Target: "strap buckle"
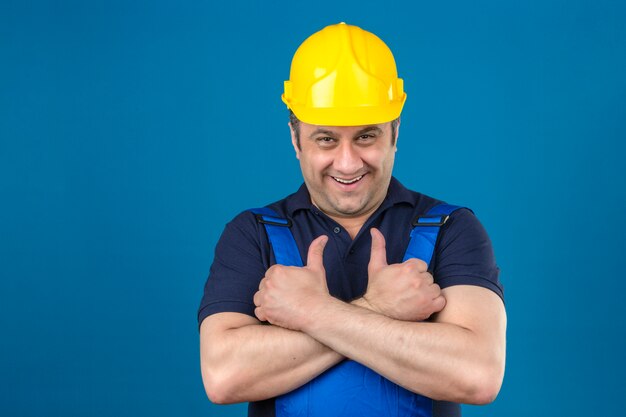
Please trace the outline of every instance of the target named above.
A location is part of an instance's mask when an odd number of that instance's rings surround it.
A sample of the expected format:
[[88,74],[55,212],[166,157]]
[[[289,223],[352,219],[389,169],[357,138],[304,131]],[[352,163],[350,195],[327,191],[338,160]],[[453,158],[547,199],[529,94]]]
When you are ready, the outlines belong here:
[[291,219],[275,217],[261,214],[255,214],[257,221],[261,224],[273,225],[274,226],[291,227],[292,223]]
[[412,226],[417,227],[417,226],[436,227],[440,227],[444,225],[447,221],[449,219],[449,215],[443,215],[428,214],[424,215],[419,215],[415,217],[412,223]]

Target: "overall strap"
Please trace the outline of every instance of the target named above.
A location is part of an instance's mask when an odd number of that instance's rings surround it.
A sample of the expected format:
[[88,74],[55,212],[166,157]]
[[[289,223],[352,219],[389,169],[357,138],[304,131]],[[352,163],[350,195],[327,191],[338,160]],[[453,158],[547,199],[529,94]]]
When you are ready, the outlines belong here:
[[416,216],[412,223],[413,227],[410,236],[410,240],[402,262],[412,258],[417,258],[422,260],[430,266],[440,228],[445,224],[453,212],[464,207],[445,204],[440,204],[431,208],[426,214]]
[[[453,212],[464,207],[445,204],[440,204],[431,208],[426,214],[422,215],[416,216],[412,223],[413,227],[410,236],[410,240],[403,261],[413,258],[417,258],[426,262],[430,266],[434,251],[440,229],[447,221]],[[428,400],[430,401],[430,416],[443,415],[461,415],[460,405],[454,403]]]
[[277,264],[288,266],[295,266],[302,267],[303,263],[296,243],[290,228],[292,224],[291,220],[280,216],[272,209],[266,207],[262,208],[249,209],[255,214],[258,222],[263,224],[267,233]]

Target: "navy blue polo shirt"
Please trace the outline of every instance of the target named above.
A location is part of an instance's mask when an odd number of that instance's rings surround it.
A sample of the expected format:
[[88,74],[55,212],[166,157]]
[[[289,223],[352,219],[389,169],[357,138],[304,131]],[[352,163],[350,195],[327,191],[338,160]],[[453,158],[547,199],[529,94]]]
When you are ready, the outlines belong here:
[[[330,237],[324,251],[324,264],[330,293],[341,300],[350,301],[363,296],[367,287],[367,268],[370,256],[371,242],[370,227],[379,228],[386,240],[388,264],[401,263],[408,244],[413,220],[417,215],[424,214],[432,207],[443,202],[405,188],[396,179],[392,177],[387,195],[382,204],[366,222],[353,240],[346,230],[312,204],[307,188],[304,183],[297,192],[268,206],[281,216],[292,219],[293,224],[291,228],[302,259],[306,261],[309,244],[317,237],[324,234]],[[208,316],[220,312],[237,312],[255,317],[253,298],[266,271],[275,261],[264,227],[258,223],[253,213],[246,211],[236,216],[226,227],[215,249],[214,261],[204,289],[204,293],[198,313],[198,323]],[[490,240],[482,225],[470,210],[462,209],[454,212],[441,230],[430,268],[436,282],[443,288],[455,285],[475,285],[490,289],[503,299],[503,288],[498,278],[499,274]],[[274,408],[272,399],[250,404],[250,416],[274,416]],[[455,412],[447,411],[446,417],[459,415],[458,406]]]

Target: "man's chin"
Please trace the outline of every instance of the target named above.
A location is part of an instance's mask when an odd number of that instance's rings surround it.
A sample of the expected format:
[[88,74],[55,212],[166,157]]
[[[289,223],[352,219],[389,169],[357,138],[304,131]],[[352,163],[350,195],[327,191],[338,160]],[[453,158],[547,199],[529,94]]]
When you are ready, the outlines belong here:
[[361,205],[353,204],[349,205],[343,204],[345,205],[333,205],[333,209],[339,216],[344,217],[353,217],[361,215],[365,212],[365,206]]
[[354,198],[347,198],[344,196],[339,197],[335,195],[330,195],[326,194],[322,200],[325,201],[324,207],[316,204],[322,211],[331,216],[346,217],[356,217],[365,213],[368,208],[366,202],[367,198],[352,196]]

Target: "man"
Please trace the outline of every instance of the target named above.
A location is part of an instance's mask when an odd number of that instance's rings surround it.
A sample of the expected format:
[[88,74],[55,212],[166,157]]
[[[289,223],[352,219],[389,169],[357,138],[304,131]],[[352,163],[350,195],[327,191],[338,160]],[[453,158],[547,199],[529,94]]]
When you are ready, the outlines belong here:
[[404,188],[392,175],[401,110],[406,98],[391,52],[378,37],[359,28],[342,23],[328,27],[306,39],[295,54],[283,98],[289,109],[292,142],[306,183],[296,193],[269,206],[286,223],[306,266],[277,265],[281,245],[270,243],[268,233],[255,214],[246,210],[228,224],[219,242],[199,312],[202,377],[209,398],[216,403],[250,402],[249,416],[362,416],[460,416],[459,403],[486,404],[498,394],[504,373],[506,320],[497,268],[488,236],[470,210],[456,209],[443,224],[431,262],[414,258],[403,260],[415,218],[442,202]]

